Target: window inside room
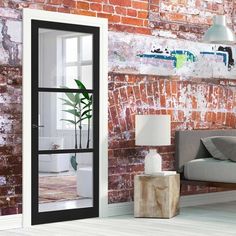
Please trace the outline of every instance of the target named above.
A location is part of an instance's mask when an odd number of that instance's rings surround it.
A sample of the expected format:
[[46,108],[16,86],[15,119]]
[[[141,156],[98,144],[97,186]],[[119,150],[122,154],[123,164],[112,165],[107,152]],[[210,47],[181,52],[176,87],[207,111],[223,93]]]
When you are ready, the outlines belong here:
[[[93,85],[92,84],[93,63],[92,58],[93,54],[91,45],[92,45],[93,36],[90,34],[88,35],[84,34],[80,35],[76,34],[77,35],[73,35],[58,37],[57,44],[57,48],[58,54],[63,56],[58,58],[59,61],[57,71],[57,77],[62,79],[57,79],[57,87],[62,87],[66,86],[70,88],[75,88],[76,85],[75,80],[79,80],[85,85],[86,89],[92,89]],[[57,127],[58,130],[70,130],[74,128],[72,123],[66,122],[60,122],[60,119],[65,119],[70,120],[72,117],[70,113],[64,112],[65,108],[62,104],[60,99],[57,99]],[[82,121],[83,129],[86,129],[87,127],[88,120]],[[67,95],[63,94],[58,94],[58,98],[65,99]],[[63,61],[60,61],[62,57],[63,59]]]

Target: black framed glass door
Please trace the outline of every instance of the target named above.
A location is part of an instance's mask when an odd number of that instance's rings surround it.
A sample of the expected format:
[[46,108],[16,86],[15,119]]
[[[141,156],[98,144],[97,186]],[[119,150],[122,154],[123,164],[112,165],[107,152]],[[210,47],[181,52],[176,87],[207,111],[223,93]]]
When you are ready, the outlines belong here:
[[32,225],[37,224],[93,217],[98,216],[99,195],[99,27],[94,27],[61,23],[32,20],[32,135]]

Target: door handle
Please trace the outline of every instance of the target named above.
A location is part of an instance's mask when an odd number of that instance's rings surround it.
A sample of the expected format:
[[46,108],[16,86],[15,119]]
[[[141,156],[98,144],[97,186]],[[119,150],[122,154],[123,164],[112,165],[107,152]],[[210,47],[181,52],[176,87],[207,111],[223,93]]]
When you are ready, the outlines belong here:
[[40,125],[32,124],[32,127],[35,128],[43,128],[44,126],[45,125]]

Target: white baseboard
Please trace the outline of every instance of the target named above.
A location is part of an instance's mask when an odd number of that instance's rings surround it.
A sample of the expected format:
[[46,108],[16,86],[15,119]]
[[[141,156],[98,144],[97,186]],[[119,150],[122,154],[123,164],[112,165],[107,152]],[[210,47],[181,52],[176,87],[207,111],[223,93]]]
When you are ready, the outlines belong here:
[[[0,216],[0,230],[4,230],[18,228],[22,228],[22,214],[13,214],[15,215]],[[1,236],[1,232],[0,234]]]
[[221,203],[225,202],[236,201],[236,191],[226,191],[222,192],[217,192],[201,194],[191,195],[186,196],[182,196],[180,200],[180,207],[195,206],[199,205],[203,205],[217,203]]
[[[236,201],[236,191],[227,191],[223,192],[218,192],[210,193],[200,194],[185,196],[181,196],[180,201],[180,207],[203,205],[217,203],[221,203],[225,202]],[[108,209],[107,216],[115,216],[133,214],[134,210],[134,203],[132,202],[126,202],[124,203],[120,203],[110,204],[108,205]]]
[[108,205],[107,216],[109,217],[113,216],[126,215],[133,214],[134,208],[134,203],[132,202],[126,202],[122,203],[118,203],[110,204]]

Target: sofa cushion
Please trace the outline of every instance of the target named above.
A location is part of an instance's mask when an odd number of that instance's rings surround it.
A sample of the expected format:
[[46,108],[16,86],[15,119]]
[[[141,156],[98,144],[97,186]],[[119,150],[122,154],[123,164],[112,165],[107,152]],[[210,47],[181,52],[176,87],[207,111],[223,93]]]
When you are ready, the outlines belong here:
[[212,156],[214,158],[221,160],[228,160],[235,161],[236,163],[236,137],[234,136],[211,136],[213,137],[209,137],[203,138],[201,139],[204,145],[209,152]]

